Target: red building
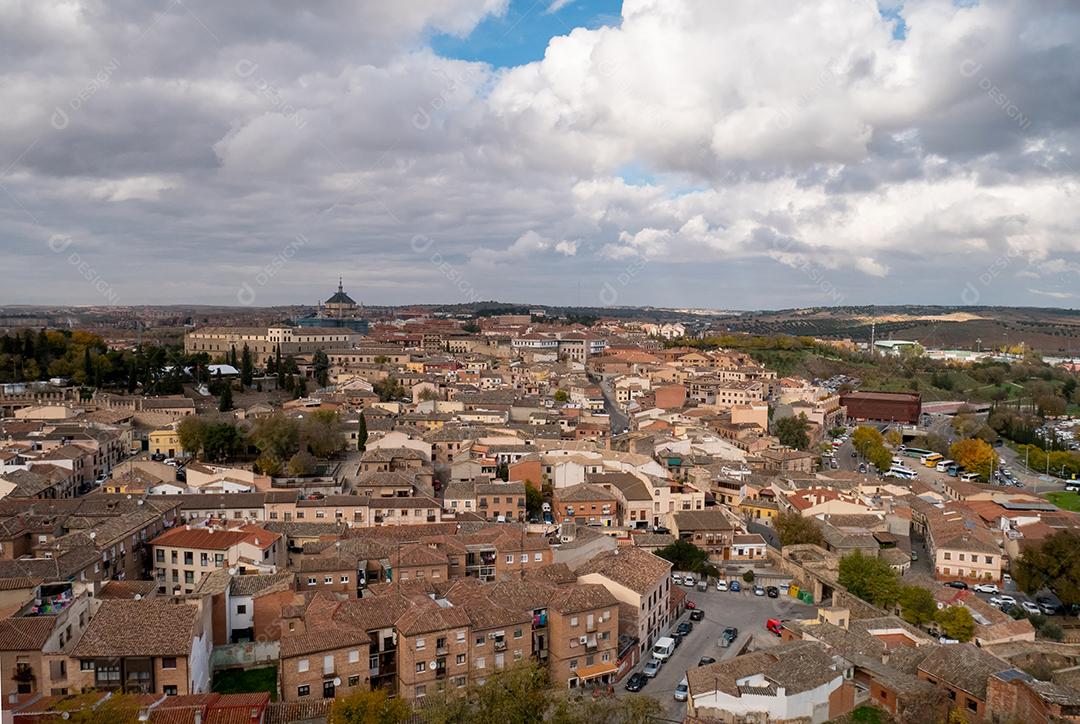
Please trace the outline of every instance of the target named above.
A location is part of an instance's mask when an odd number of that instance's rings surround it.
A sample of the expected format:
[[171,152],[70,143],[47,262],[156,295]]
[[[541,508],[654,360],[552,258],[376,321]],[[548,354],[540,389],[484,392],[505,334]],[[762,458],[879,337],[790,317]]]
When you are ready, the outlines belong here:
[[921,413],[921,393],[854,391],[841,394],[840,403],[846,410],[848,419],[918,424]]

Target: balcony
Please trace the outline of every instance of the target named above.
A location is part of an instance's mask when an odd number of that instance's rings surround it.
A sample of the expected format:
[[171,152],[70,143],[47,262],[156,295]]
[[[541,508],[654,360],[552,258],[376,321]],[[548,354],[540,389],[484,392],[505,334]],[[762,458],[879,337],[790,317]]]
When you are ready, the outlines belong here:
[[436,648],[436,655],[443,656],[448,655],[449,651],[447,646],[440,646]]
[[507,647],[506,640],[496,640],[494,643],[494,649],[496,652],[505,651]]

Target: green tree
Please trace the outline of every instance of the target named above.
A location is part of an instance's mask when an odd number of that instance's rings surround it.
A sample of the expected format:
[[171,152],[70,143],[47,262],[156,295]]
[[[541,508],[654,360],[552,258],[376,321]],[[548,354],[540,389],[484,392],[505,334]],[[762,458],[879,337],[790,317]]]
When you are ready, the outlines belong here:
[[934,621],[938,610],[935,598],[929,590],[919,586],[905,586],[900,589],[899,602],[901,609],[901,615],[905,621],[914,625],[925,625]]
[[809,434],[810,424],[805,414],[801,413],[797,416],[791,416],[782,418],[774,422],[774,433],[782,444],[795,449],[806,450],[810,445],[810,439]]
[[359,690],[343,698],[335,698],[327,720],[328,724],[404,724],[410,720],[413,714],[410,705],[401,698],[389,698],[386,688],[377,688],[372,690]]
[[680,539],[654,552],[657,556],[671,562],[674,570],[695,573],[700,575],[713,576],[719,575],[717,569],[710,563],[708,553],[691,542]]
[[299,448],[299,436],[300,426],[297,420],[287,417],[280,413],[276,413],[267,417],[257,418],[248,436],[249,441],[262,453],[270,453],[280,460],[288,460]]
[[554,395],[554,399],[556,402],[563,403],[567,402],[569,399],[568,393],[564,390],[560,389],[555,391]]
[[876,467],[879,471],[884,472],[889,470],[892,465],[892,453],[882,445],[871,449],[867,457],[868,461]]
[[526,505],[526,514],[531,517],[533,516],[540,517],[542,510],[542,505],[544,501],[542,492],[528,481],[525,481]]
[[222,384],[219,400],[218,408],[220,412],[226,412],[232,410],[233,408],[232,388],[231,381],[227,380]]
[[378,394],[381,402],[387,402],[401,399],[406,396],[406,391],[397,379],[392,376],[387,377],[378,381],[373,384],[373,391]]
[[313,356],[313,368],[315,378],[319,387],[324,389],[329,383],[329,369],[330,365],[328,357],[322,349],[318,349]]
[[280,475],[283,468],[283,464],[280,458],[276,457],[273,453],[268,451],[260,455],[257,459],[255,464],[260,472],[265,475],[274,476]]
[[1057,417],[1065,414],[1068,404],[1066,399],[1055,395],[1045,395],[1037,398],[1036,403],[1040,416],[1045,417]]
[[286,377],[281,355],[280,345],[275,345],[275,368],[277,375],[277,380],[278,388],[281,389],[285,388]]
[[968,438],[954,443],[949,449],[949,456],[966,470],[977,474],[984,480],[990,480],[991,470],[998,465],[998,458],[991,445],[983,440],[972,438]]
[[875,428],[867,426],[860,426],[851,434],[851,442],[856,451],[865,458],[869,458],[871,449],[883,446],[884,439],[881,433]]
[[206,459],[213,461],[224,461],[230,459],[242,447],[243,439],[236,426],[227,422],[211,424],[207,426],[204,441],[204,451]]
[[245,343],[242,350],[240,373],[240,379],[242,386],[246,389],[252,385],[254,371],[252,354],[249,346]]
[[189,455],[196,456],[204,449],[207,426],[206,421],[197,416],[185,416],[177,426],[177,432],[181,448]]
[[903,436],[901,432],[895,428],[891,428],[885,435],[885,441],[894,449],[898,447],[903,441]]
[[964,642],[970,641],[974,635],[975,627],[974,618],[965,606],[950,606],[938,611],[936,615],[936,620],[944,635],[949,638]]
[[358,449],[362,451],[366,450],[366,446],[368,439],[368,432],[365,414],[361,413],[359,418],[357,439],[358,443]]
[[498,464],[496,471],[496,478],[503,481],[508,481],[509,477],[509,471],[507,463],[503,462]]
[[1033,595],[1043,588],[1048,587],[1065,605],[1080,604],[1080,535],[1067,528],[1046,538],[1041,544],[1027,547],[1014,566],[1013,574],[1018,587],[1026,593]]
[[820,546],[824,545],[824,541],[819,523],[815,518],[802,516],[796,512],[782,512],[775,518],[774,525],[782,547],[797,544],[815,544]]
[[900,586],[895,572],[887,563],[876,557],[863,555],[858,551],[841,558],[839,569],[839,583],[846,588],[854,595],[880,608],[889,609],[898,601],[900,594]]
[[424,708],[424,719],[429,724],[457,724],[464,721],[473,724],[542,724],[549,707],[550,694],[546,669],[531,659],[494,673],[481,685],[470,687],[463,695],[458,692],[449,692],[429,697]]
[[337,411],[320,409],[310,413],[301,424],[299,437],[301,447],[305,448],[315,456],[321,458],[327,458],[344,449],[345,443],[340,427],[339,417]]

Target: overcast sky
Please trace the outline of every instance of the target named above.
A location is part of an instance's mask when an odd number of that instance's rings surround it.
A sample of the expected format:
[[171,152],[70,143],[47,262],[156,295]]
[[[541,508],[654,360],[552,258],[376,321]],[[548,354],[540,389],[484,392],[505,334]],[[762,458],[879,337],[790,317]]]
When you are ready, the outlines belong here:
[[267,0],[256,4],[199,0],[0,0],[0,303],[158,303],[269,304],[313,303],[330,295],[340,274],[353,298],[374,304],[498,300],[555,304],[770,308],[835,304],[906,303],[1077,306],[1080,295],[1080,51],[1080,4],[1073,0],[912,0],[908,2],[708,0]]

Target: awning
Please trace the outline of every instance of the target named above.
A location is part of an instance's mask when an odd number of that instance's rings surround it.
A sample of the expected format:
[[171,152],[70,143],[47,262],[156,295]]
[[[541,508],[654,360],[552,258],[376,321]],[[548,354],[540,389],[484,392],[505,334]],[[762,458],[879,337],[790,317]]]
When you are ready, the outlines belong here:
[[605,662],[578,668],[575,673],[578,678],[583,681],[599,677],[605,674],[617,671],[618,667],[617,662]]

